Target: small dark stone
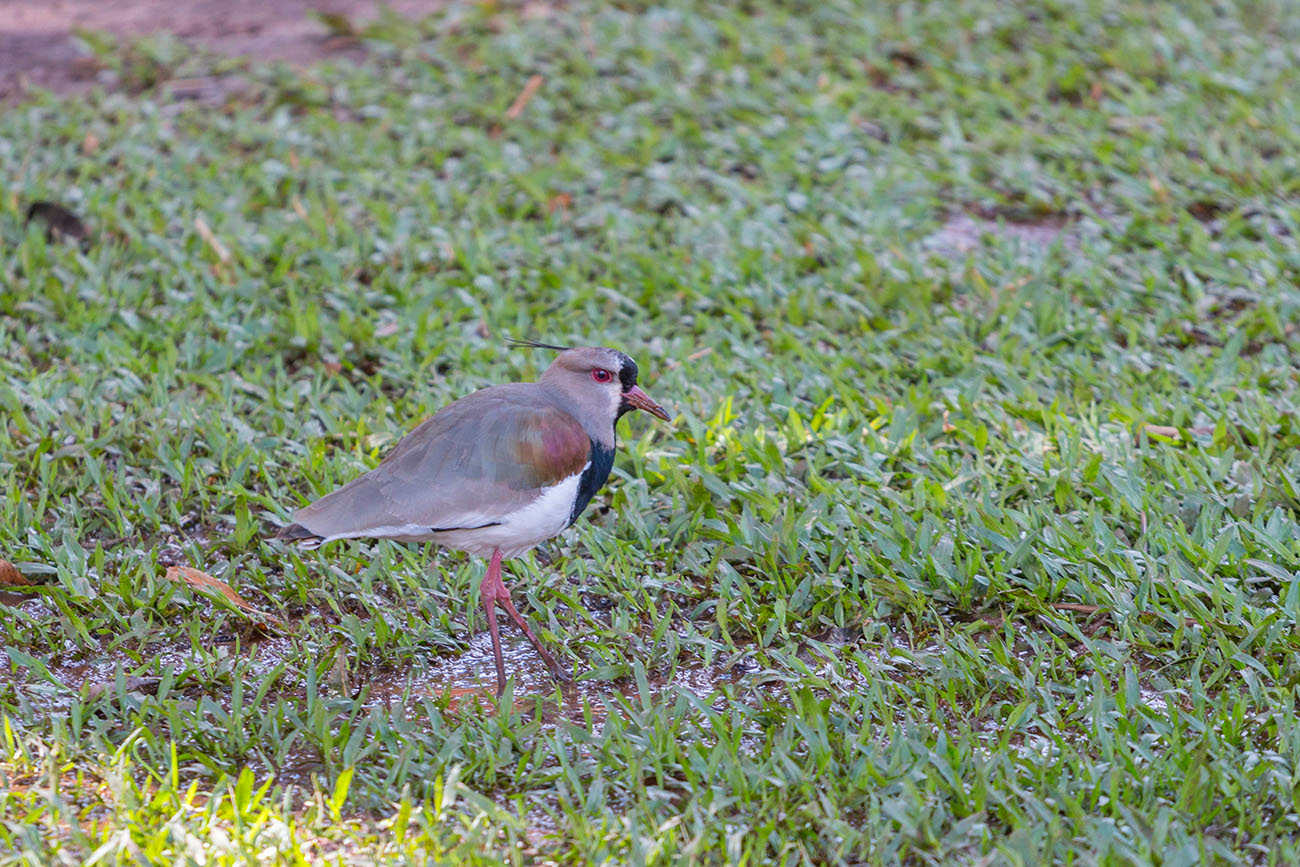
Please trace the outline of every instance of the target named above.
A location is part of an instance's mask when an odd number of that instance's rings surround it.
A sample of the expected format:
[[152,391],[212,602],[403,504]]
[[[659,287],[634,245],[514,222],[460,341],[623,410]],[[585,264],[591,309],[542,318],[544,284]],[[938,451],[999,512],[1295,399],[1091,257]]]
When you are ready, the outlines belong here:
[[72,240],[86,246],[89,241],[89,232],[85,224],[75,213],[63,206],[53,202],[37,201],[30,205],[26,214],[27,224],[37,219],[45,223],[47,239],[51,241]]

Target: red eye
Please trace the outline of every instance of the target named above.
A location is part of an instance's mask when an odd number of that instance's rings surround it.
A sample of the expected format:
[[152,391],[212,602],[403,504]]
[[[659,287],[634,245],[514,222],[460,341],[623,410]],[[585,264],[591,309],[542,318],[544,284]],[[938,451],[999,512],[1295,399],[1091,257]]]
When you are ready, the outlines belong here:
[[610,371],[603,369],[594,369],[591,375],[594,380],[600,383],[607,383],[611,381],[613,377]]

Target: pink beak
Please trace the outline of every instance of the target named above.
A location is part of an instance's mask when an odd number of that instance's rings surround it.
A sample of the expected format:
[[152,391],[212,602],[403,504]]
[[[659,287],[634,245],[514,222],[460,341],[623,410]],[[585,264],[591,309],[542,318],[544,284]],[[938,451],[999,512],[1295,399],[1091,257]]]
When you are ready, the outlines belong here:
[[671,417],[664,408],[657,403],[639,387],[634,385],[630,389],[623,393],[623,401],[631,407],[645,411],[665,421],[671,421]]

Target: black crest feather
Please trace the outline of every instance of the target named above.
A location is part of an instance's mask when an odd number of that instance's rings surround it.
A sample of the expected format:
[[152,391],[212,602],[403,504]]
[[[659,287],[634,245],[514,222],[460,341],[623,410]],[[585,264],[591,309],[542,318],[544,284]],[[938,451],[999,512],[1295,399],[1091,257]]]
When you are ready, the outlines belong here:
[[541,348],[558,351],[566,351],[572,347],[562,346],[544,343],[533,340],[529,338],[517,338],[511,337],[507,339],[507,343],[513,346],[517,346],[535,348]]

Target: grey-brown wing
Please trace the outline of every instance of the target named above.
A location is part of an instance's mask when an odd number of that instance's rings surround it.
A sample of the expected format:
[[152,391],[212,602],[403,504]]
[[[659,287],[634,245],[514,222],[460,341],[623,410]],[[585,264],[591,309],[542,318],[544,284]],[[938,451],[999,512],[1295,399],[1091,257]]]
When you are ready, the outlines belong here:
[[320,537],[418,536],[431,531],[489,526],[533,502],[548,487],[582,471],[590,457],[591,441],[578,421],[558,407],[536,401],[536,393],[519,386],[500,386],[479,391],[450,405],[411,431],[377,467],[294,514],[295,521]]

